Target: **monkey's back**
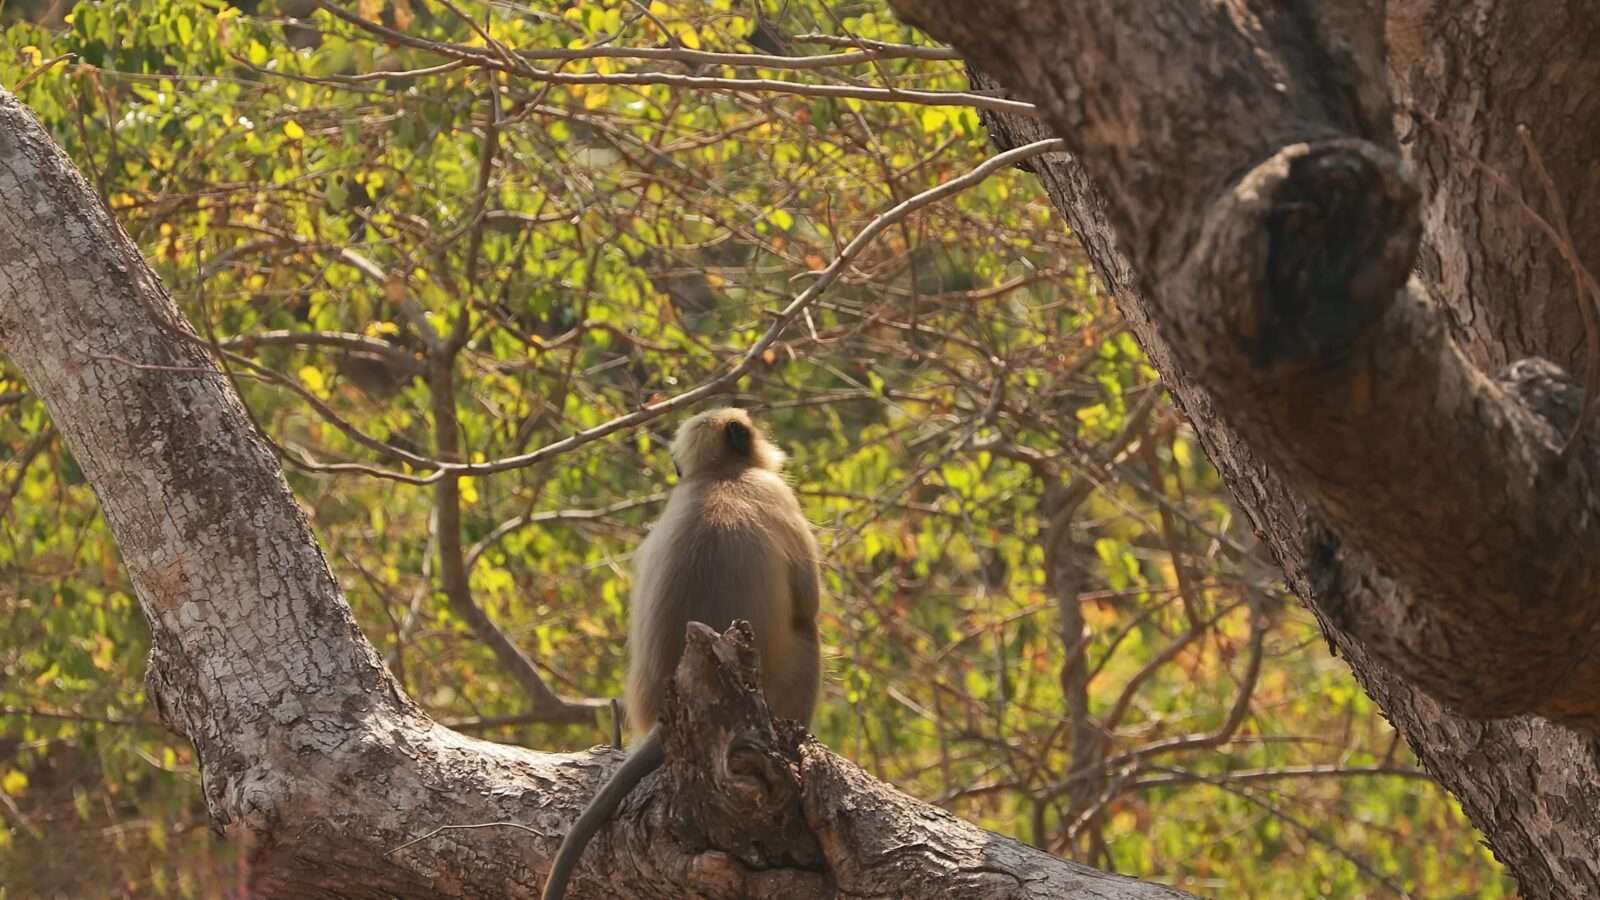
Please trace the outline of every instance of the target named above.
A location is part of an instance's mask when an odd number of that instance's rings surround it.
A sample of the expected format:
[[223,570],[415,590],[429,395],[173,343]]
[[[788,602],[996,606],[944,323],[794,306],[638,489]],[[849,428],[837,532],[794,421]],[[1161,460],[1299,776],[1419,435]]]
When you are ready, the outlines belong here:
[[815,621],[817,601],[817,552],[815,540],[793,493],[777,473],[752,467],[732,476],[694,478],[679,484],[635,557],[630,616],[629,717],[633,730],[642,734],[655,724],[666,687],[681,656],[687,622],[695,620],[722,631],[736,618],[751,621],[760,655],[764,693],[775,715],[809,723],[817,692],[821,666]]

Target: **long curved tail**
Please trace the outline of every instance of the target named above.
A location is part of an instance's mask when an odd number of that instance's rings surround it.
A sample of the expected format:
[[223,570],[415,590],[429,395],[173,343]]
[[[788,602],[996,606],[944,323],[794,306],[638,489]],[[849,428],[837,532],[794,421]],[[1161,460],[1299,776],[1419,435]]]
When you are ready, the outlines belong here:
[[651,730],[596,795],[564,838],[553,862],[542,896],[542,900],[561,900],[572,872],[587,845],[594,835],[613,815],[623,799],[644,777],[662,765],[665,758],[659,726]]

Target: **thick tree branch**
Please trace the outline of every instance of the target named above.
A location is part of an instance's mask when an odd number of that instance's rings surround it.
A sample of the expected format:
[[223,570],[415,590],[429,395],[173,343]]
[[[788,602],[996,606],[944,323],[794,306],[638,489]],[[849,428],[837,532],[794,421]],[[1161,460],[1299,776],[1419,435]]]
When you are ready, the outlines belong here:
[[[1600,270],[1600,145],[1581,123],[1600,119],[1600,92],[1562,89],[1558,85],[1594,83],[1600,76],[1600,10],[1591,2],[1526,2],[1518,0],[1389,0],[1386,26],[1388,86],[1408,119],[1402,147],[1429,201],[1423,209],[1424,241],[1418,267],[1432,294],[1447,306],[1452,334],[1475,363],[1492,372],[1525,357],[1544,357],[1570,372],[1582,372],[1584,349],[1579,295],[1560,247],[1531,225],[1518,197],[1543,198],[1539,176],[1524,143],[1535,148],[1562,195],[1574,252],[1591,273]],[[1469,153],[1519,188],[1511,192],[1486,183],[1483,171],[1464,156]],[[1557,211],[1545,206],[1540,212],[1553,219]]]
[[[1057,209],[1067,218],[1133,329],[1262,539],[1268,542],[1295,590],[1318,616],[1330,640],[1434,776],[1453,792],[1530,898],[1600,894],[1600,874],[1569,850],[1600,841],[1600,816],[1590,799],[1600,771],[1588,737],[1529,717],[1486,723],[1462,718],[1417,687],[1460,680],[1451,698],[1470,705],[1474,686],[1493,688],[1498,673],[1456,656],[1454,635],[1435,627],[1440,597],[1418,600],[1415,584],[1396,582],[1361,542],[1363,531],[1334,532],[1306,502],[1317,492],[1293,466],[1263,455],[1242,431],[1249,397],[1218,395],[1186,371],[1180,337],[1167,332],[1168,311],[1177,291],[1154,293],[1152,271],[1134,261],[1154,257],[1152,236],[1114,228],[1116,200],[1103,192],[1091,159],[1062,153],[1031,161]],[[1582,342],[1577,317],[1540,311],[1565,299],[1542,288],[1553,270],[1569,280],[1564,264],[1540,264],[1502,213],[1503,198],[1484,192],[1433,143],[1412,151],[1429,153],[1422,183],[1429,189],[1421,270],[1428,299],[1444,305],[1449,332],[1473,362],[1490,370],[1531,350],[1569,361]],[[1600,22],[1542,4],[1485,3],[1490,15],[1465,17],[1458,2],[1398,1],[1393,4],[1428,20],[1431,30],[1410,37],[1415,59],[1390,59],[1390,70],[1427,71],[1416,90],[1439,96],[1462,127],[1514,118],[1517,110],[1482,108],[1508,96],[1560,106],[1548,84],[1598,63],[1590,48]],[[934,19],[951,5],[903,0],[925,27],[964,31],[971,59],[1021,90],[1054,91],[1061,85],[1019,75],[1019,66],[1065,35],[1036,25],[1032,10],[972,36],[972,11]],[[1141,91],[1159,96],[1189,72],[1165,64],[1145,71],[1121,66],[1097,81],[1069,84],[1065,94],[1115,117],[1117,108],[1106,92]],[[1057,135],[1055,122],[1001,114],[987,118],[999,147],[1014,146]],[[1122,15],[1099,23],[1132,32],[1184,14],[1185,3],[1130,3]],[[1570,393],[1570,383],[1540,376],[1541,364],[1530,363],[1500,379],[1524,399]],[[1521,641],[1522,618],[1544,600],[1528,597],[1479,624]],[[1191,135],[1196,143],[1252,141],[1253,122],[1218,118],[1208,130]],[[1587,156],[1564,157],[1550,168],[1560,185],[1564,167],[1574,196],[1592,196],[1600,181],[1575,173]],[[1404,447],[1395,463],[1414,466],[1423,458],[1446,470],[1454,467],[1454,453],[1431,445]],[[1541,122],[1563,147],[1588,135],[1563,113]],[[1509,549],[1513,560],[1569,548],[1566,535]],[[1435,372],[1465,372],[1436,342],[1428,348]],[[1600,221],[1600,202],[1579,209],[1574,235]],[[1391,302],[1415,322],[1417,297],[1405,293]],[[1503,411],[1488,423],[1514,418],[1537,430],[1526,414],[1496,402]],[[1495,403],[1481,376],[1471,376],[1470,390]],[[1167,120],[1137,121],[1124,116],[1117,120],[1158,131]],[[975,89],[998,87],[986,73],[974,72]],[[1109,39],[1073,22],[1087,43]],[[1570,635],[1554,635],[1552,646],[1571,648]],[[1519,252],[1495,259],[1502,241]],[[1195,46],[1207,46],[1204,31],[1190,34]],[[1584,94],[1571,102],[1584,106],[1600,98]],[[1159,172],[1166,163],[1151,160],[1142,168]],[[1493,484],[1507,484],[1503,473],[1491,473]],[[1563,404],[1533,402],[1546,411]],[[1035,95],[1044,110],[1054,101]]]
[[[1600,630],[1600,511],[1596,509],[1597,458],[1563,459],[1557,411],[1531,409],[1519,390],[1485,376],[1449,336],[1448,319],[1422,284],[1407,285],[1420,236],[1420,196],[1393,150],[1383,81],[1382,4],[1313,5],[1084,2],[989,4],[983,16],[938,0],[900,0],[896,5],[1003,81],[1026,89],[1102,192],[1098,213],[1130,253],[1123,285],[1149,297],[1151,322],[1185,375],[1198,381],[1239,436],[1348,542],[1357,543],[1409,592],[1400,616],[1341,616],[1340,623],[1398,670],[1459,710],[1481,718],[1535,712],[1600,734],[1600,662],[1589,653]],[[1045,21],[1014,27],[1021,15]]]
[[[149,689],[163,720],[195,744],[208,809],[220,829],[250,838],[252,896],[535,897],[559,840],[618,757],[614,751],[555,756],[475,740],[437,725],[408,700],[363,637],[268,446],[254,433],[243,406],[128,237],[108,217],[87,183],[14,97],[0,90],[0,346],[23,374],[98,493],[152,631]],[[748,639],[695,634],[668,707],[669,768],[640,787],[586,856],[571,897],[859,897],[1172,898],[1182,894],[1065,862],[972,827],[874,780],[788,726],[774,726],[759,700]]]

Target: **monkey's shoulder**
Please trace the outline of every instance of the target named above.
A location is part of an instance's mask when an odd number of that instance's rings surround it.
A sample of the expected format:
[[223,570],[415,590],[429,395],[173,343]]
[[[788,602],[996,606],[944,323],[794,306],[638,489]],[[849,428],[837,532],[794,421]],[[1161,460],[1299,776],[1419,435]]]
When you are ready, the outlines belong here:
[[733,478],[709,479],[699,485],[690,498],[690,503],[707,523],[719,527],[737,527],[754,522],[766,524],[775,518],[796,514],[799,509],[798,503],[787,483],[776,473],[759,469],[750,469]]

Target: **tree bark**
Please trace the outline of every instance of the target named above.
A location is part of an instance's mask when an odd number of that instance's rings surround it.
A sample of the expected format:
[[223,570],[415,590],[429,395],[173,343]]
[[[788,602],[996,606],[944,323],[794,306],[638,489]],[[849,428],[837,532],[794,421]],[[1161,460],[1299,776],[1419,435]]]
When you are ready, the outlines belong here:
[[[99,496],[151,629],[148,690],[164,722],[195,744],[206,802],[215,826],[251,844],[252,897],[537,897],[550,858],[582,807],[622,758],[616,750],[551,755],[476,740],[437,725],[404,695],[358,627],[270,450],[254,429],[236,393],[133,245],[43,129],[11,95],[0,89],[0,344],[40,398]],[[774,726],[757,693],[749,637],[735,629],[724,639],[693,632],[667,711],[668,767],[639,787],[584,857],[570,897],[614,897],[1176,898],[1179,892],[1078,866],[976,828],[874,780],[793,727]]]
[[1001,147],[1059,135],[1071,151],[1032,163],[1232,490],[1339,652],[1434,775],[1455,794],[1529,897],[1600,896],[1600,805],[1594,736],[1600,735],[1600,613],[1599,458],[1591,425],[1565,455],[1582,392],[1568,373],[1586,365],[1579,283],[1556,241],[1533,223],[1527,204],[1566,233],[1582,267],[1600,269],[1600,170],[1594,136],[1600,17],[1593,3],[1415,0],[1275,4],[1237,0],[1002,0],[977,6],[949,0],[893,0],[905,18],[960,49],[974,66],[975,89],[1005,87],[1040,106],[1041,116],[985,114]]

